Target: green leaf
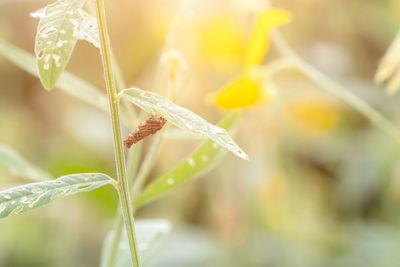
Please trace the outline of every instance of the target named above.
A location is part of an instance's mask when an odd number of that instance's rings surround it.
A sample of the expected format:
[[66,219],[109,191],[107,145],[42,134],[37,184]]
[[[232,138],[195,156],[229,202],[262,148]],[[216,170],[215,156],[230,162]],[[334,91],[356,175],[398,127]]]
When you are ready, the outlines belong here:
[[16,214],[20,214],[44,205],[54,200],[72,195],[81,192],[88,192],[107,184],[111,184],[115,185],[115,181],[107,175],[100,173],[86,173],[82,174],[75,174],[63,176],[54,180],[27,184],[19,186],[16,186],[0,192],[0,219],[8,216],[13,213]]
[[39,181],[47,180],[51,179],[51,175],[42,170],[35,166],[33,164],[26,160],[15,151],[9,147],[4,145],[0,144],[0,169],[3,169],[9,172],[10,174],[18,176],[22,178],[34,180]]
[[175,128],[176,129],[169,129],[165,131],[164,130],[163,137],[171,139],[204,139],[204,137],[202,135],[196,134],[183,130]]
[[[135,207],[138,207],[154,199],[164,193],[174,188],[175,188],[189,180],[208,172],[215,166],[216,166],[225,154],[226,150],[212,142],[211,140],[207,140],[202,144],[186,159],[173,169],[158,178],[144,189],[141,195],[140,195],[133,200]],[[239,111],[228,114],[219,124],[219,126],[229,130],[235,125],[241,116]]]
[[97,23],[97,19],[83,10],[81,11],[83,18],[78,37],[81,40],[85,40],[89,42],[93,45],[98,48],[100,48],[100,43],[98,27]]
[[227,132],[227,131],[219,127],[212,125],[196,114],[185,108],[179,106],[167,99],[153,92],[145,91],[135,88],[130,88],[122,91],[120,95],[126,98],[147,112],[160,114],[164,117],[171,123],[180,128],[191,132],[207,136],[221,146],[226,148],[240,158],[248,160],[248,156],[232,139]]
[[[82,9],[78,11],[82,14],[82,18],[79,30],[78,37],[79,40],[85,40],[93,44],[95,47],[100,48],[99,31],[98,33],[97,19]],[[44,16],[45,8],[42,8],[30,14],[30,15],[35,18],[40,18]]]
[[57,80],[65,68],[69,60],[78,39],[80,25],[83,19],[81,8],[86,0],[60,0],[52,4],[47,5],[41,15],[36,35],[35,50],[40,79],[43,85],[47,90],[51,90],[55,85]]
[[[165,236],[170,232],[171,226],[169,222],[165,220],[135,220],[135,230],[137,239],[139,254],[142,261],[146,260],[160,243]],[[129,247],[128,239],[125,231],[123,231],[116,256],[116,261],[113,267],[131,267],[132,265]],[[111,244],[114,237],[114,233],[112,230],[105,238],[102,251],[101,262],[100,266],[105,267],[108,260],[109,254],[111,251]]]
[[[105,111],[109,111],[108,110],[107,100],[104,94],[100,92],[100,90],[87,82],[72,74],[66,71],[64,71],[61,75],[56,84],[56,86],[64,91],[69,94],[83,101],[101,109]],[[35,57],[23,50],[5,41],[0,39],[0,54],[1,54],[16,65],[34,76],[39,77],[37,70]]]

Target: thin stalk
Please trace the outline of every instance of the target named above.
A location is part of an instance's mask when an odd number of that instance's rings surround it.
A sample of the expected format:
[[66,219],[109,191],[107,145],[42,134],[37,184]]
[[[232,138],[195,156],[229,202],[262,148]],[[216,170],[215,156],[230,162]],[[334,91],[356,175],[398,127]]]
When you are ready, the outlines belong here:
[[326,90],[350,105],[356,109],[378,127],[395,140],[400,143],[400,129],[394,125],[394,124],[366,102],[354,94],[349,90],[326,75],[316,69],[297,55],[278,31],[271,32],[273,42],[276,46],[276,47],[282,55],[293,62],[294,67],[305,73],[310,78]]
[[[135,153],[132,153],[133,158],[128,156],[128,174],[133,184],[132,189],[133,195],[139,193],[150,171],[154,164],[157,155],[162,143],[162,137],[164,132],[167,127],[163,127],[165,128],[157,134],[152,141],[150,148],[142,164],[136,179],[134,179],[138,165],[138,161],[142,148],[142,141],[134,146]],[[173,39],[173,34],[176,30],[179,21],[183,15],[183,10],[185,10],[185,4],[187,4],[188,0],[182,0],[178,9],[177,15],[172,23],[169,34],[162,50],[160,59],[157,65],[155,74],[150,88],[154,91],[154,90],[160,87],[163,67],[161,60],[162,56],[167,50],[171,48]],[[106,267],[113,267],[116,259],[118,247],[121,239],[122,231],[122,216],[118,212],[116,223],[115,234],[112,240],[112,246]],[[139,121],[142,121],[146,117],[146,113],[142,111],[139,116]]]
[[[125,116],[127,121],[129,122],[129,126],[133,129],[137,126],[138,122],[137,121],[137,115],[135,111],[130,105],[130,104],[126,99],[122,99],[121,102],[122,108],[121,113]],[[119,91],[127,88],[127,86],[123,77],[122,71],[116,59],[115,55],[111,48],[111,59],[113,66],[115,77],[116,83],[118,87]]]
[[96,12],[100,39],[101,53],[103,66],[111,117],[113,132],[114,150],[119,188],[118,192],[120,198],[121,208],[123,215],[128,238],[132,261],[137,267],[141,266],[136,239],[135,233],[133,213],[129,188],[126,172],[123,143],[122,142],[121,129],[119,113],[119,106],[116,97],[117,92],[115,82],[115,78],[111,58],[111,52],[105,16],[105,12],[103,0],[96,0]]
[[114,233],[113,237],[111,241],[110,252],[109,256],[105,265],[107,267],[113,267],[115,264],[115,262],[122,234],[124,223],[123,217],[121,213],[120,208],[117,213],[116,221],[115,219]]
[[[117,255],[118,249],[121,240],[123,225],[124,227],[123,221],[123,217],[121,213],[121,209],[118,209],[115,220],[114,225],[114,234],[112,237],[109,255],[108,259],[105,265],[107,267],[113,267],[115,263]],[[136,175],[139,163],[140,156],[142,149],[142,142],[135,144],[135,146],[129,151],[127,159],[127,167],[128,183],[130,187]]]
[[266,77],[268,79],[274,76],[280,72],[290,69],[295,67],[292,61],[285,58],[281,58],[270,62],[268,64],[261,66],[257,69],[256,70],[255,74],[256,74],[262,77]]
[[139,158],[140,160],[143,144],[144,143],[140,142],[136,144],[129,150],[127,160],[128,164],[127,168],[128,180],[129,186],[131,187],[135,179],[136,175],[139,165]]
[[132,195],[136,195],[139,194],[153,166],[154,166],[155,160],[160,150],[163,139],[163,135],[165,131],[167,128],[167,126],[163,126],[165,127],[155,136],[153,141],[152,142],[148,152],[140,167],[139,171],[132,188]]

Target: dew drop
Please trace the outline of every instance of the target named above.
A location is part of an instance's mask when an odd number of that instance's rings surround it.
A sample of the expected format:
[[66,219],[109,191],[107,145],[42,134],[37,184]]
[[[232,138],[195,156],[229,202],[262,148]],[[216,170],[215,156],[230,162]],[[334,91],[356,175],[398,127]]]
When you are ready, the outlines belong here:
[[39,188],[34,188],[30,191],[35,194],[39,194],[43,192],[43,190]]
[[209,158],[207,157],[209,156],[204,155],[200,158],[205,162],[207,162]]
[[31,203],[31,199],[30,199],[26,197],[22,197],[20,200],[20,203],[26,204]]
[[63,41],[61,40],[59,40],[56,44],[57,47],[62,47],[63,45]]
[[47,62],[45,63],[49,62],[50,58],[50,54],[47,54],[44,59],[44,62]]
[[168,178],[166,182],[167,182],[168,186],[169,185],[175,184],[173,183],[175,182],[173,178]]
[[193,167],[194,165],[195,167],[195,162],[192,157],[189,157],[188,160],[189,165]]

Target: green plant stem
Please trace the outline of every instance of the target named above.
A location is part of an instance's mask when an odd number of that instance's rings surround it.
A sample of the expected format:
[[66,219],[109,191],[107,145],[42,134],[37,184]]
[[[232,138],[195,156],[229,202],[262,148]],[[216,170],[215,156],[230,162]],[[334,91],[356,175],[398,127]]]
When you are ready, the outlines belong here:
[[317,70],[312,66],[298,56],[278,31],[273,31],[271,34],[272,40],[278,50],[284,57],[293,62],[293,66],[303,72],[316,83],[326,90],[350,105],[356,109],[378,127],[400,143],[400,129],[397,127],[389,120],[363,100],[346,88],[326,75]]
[[[117,255],[118,249],[122,234],[123,224],[123,216],[120,209],[118,209],[116,217],[114,224],[114,235],[112,235],[112,238],[109,255],[108,259],[105,265],[107,267],[113,267],[115,263]],[[128,184],[130,185],[132,184],[138,168],[140,155],[142,150],[142,142],[139,142],[132,147],[128,154],[127,161],[127,166]]]
[[[132,154],[133,158],[128,155],[128,174],[132,182],[132,191],[134,195],[140,191],[152,167],[154,166],[155,160],[162,143],[163,135],[167,127],[166,125],[153,139],[149,150],[146,154],[136,179],[134,179],[138,165],[138,161],[142,148],[142,142],[137,144],[132,148],[136,151]],[[122,231],[122,217],[118,212],[115,224],[115,234],[113,237],[111,249],[106,267],[113,267],[117,254],[119,244],[121,239]],[[172,38],[168,38],[162,50],[160,59],[157,65],[155,75],[151,84],[151,89],[154,90],[160,87],[163,68],[163,65],[161,61],[162,55],[164,55],[168,49],[171,49],[172,45]],[[187,4],[187,0],[182,0],[178,9],[178,11],[171,26],[169,37],[171,37],[171,32],[175,32],[179,21],[183,15],[183,10],[185,10],[185,5]],[[139,122],[145,119],[146,114],[143,110],[139,116]]]
[[[134,179],[135,183],[133,184],[132,191],[134,196],[140,191],[150,171],[153,166],[162,142],[162,136],[164,129],[160,132],[159,132],[153,141],[149,150],[142,164],[139,172],[136,179]],[[117,214],[114,229],[114,233],[113,238],[111,242],[111,248],[109,256],[105,266],[108,267],[113,267],[116,259],[119,245],[121,239],[122,233],[123,222],[120,209]],[[130,151],[132,155],[128,156],[128,176],[134,178],[138,165],[139,152],[132,152]],[[136,151],[141,151],[142,141],[132,148]]]
[[128,182],[126,172],[124,153],[122,141],[121,131],[118,102],[116,98],[117,92],[115,82],[115,77],[113,71],[111,57],[111,52],[105,16],[105,12],[103,0],[96,0],[96,10],[97,18],[100,40],[102,60],[106,85],[112,123],[115,156],[119,190],[118,189],[121,204],[121,208],[123,215],[128,238],[132,261],[137,267],[141,266],[136,239],[135,233],[133,213]]
[[277,59],[259,67],[255,74],[256,74],[267,79],[269,79],[274,76],[280,72],[287,70],[291,68],[294,68],[294,65],[292,61],[287,59],[288,58],[279,58],[281,59]]
[[127,167],[128,179],[129,186],[131,187],[135,179],[136,175],[139,165],[139,158],[140,160],[143,144],[144,143],[140,142],[136,144],[129,150],[127,159],[128,165]]

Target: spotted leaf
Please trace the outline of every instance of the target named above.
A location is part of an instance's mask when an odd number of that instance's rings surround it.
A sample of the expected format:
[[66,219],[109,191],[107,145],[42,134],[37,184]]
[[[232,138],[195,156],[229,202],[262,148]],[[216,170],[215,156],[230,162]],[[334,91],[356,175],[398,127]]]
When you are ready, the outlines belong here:
[[177,105],[165,98],[153,92],[146,91],[136,88],[130,88],[122,91],[121,95],[147,112],[152,113],[156,113],[164,117],[169,122],[180,128],[193,133],[206,136],[219,145],[229,150],[237,156],[243,159],[248,159],[248,155],[239,147],[229,135],[226,130],[209,123],[198,115],[187,109]]
[[79,36],[80,26],[84,17],[81,8],[86,0],[60,0],[52,4],[47,5],[44,9],[35,12],[34,16],[39,17],[40,20],[37,31],[35,45],[35,51],[40,79],[43,85],[47,90],[51,90],[54,86],[57,80],[66,66],[69,60]]
[[8,216],[11,214],[21,214],[49,203],[57,199],[73,195],[82,192],[88,192],[107,184],[115,184],[115,180],[104,174],[100,173],[86,173],[82,174],[75,174],[63,176],[53,180],[16,186],[0,192],[0,219]]
[[[137,207],[141,206],[158,197],[162,194],[179,186],[186,182],[210,171],[223,157],[227,151],[220,146],[210,140],[207,140],[202,144],[190,155],[177,166],[155,180],[147,186],[141,195],[137,196],[134,200],[134,206]],[[241,111],[232,111],[217,125],[228,130],[233,129],[241,117]]]

